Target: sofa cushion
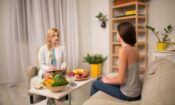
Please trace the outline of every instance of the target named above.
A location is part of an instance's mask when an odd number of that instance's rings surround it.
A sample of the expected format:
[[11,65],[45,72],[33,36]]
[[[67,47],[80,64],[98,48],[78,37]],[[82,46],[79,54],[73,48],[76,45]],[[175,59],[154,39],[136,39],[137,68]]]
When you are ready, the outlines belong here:
[[132,102],[120,100],[109,95],[101,91],[98,91],[98,92],[89,98],[83,105],[139,105],[140,101],[132,101]]
[[175,93],[175,65],[174,63],[166,59],[159,59],[154,62],[153,63],[150,68],[147,72],[145,76],[144,81],[142,93],[141,105],[175,105],[175,99],[174,101]]

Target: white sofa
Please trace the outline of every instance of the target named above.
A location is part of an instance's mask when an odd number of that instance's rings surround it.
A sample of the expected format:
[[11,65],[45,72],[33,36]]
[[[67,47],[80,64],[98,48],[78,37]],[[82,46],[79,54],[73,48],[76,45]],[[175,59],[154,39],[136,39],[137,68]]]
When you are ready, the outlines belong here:
[[142,96],[141,100],[137,101],[132,101],[132,102],[120,100],[109,95],[105,93],[100,91],[95,94],[86,101],[83,105],[175,105],[175,65],[172,61],[165,59],[161,58],[154,61],[149,67],[144,76],[143,83]]

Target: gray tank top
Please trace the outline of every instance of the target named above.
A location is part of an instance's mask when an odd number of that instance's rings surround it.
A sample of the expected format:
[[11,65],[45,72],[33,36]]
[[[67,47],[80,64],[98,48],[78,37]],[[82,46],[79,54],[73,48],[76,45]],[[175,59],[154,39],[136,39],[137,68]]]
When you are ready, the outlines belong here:
[[120,89],[123,94],[129,97],[136,97],[140,95],[141,93],[141,86],[139,78],[139,63],[133,63],[135,64],[131,64],[127,66],[125,78],[123,86],[122,84]]

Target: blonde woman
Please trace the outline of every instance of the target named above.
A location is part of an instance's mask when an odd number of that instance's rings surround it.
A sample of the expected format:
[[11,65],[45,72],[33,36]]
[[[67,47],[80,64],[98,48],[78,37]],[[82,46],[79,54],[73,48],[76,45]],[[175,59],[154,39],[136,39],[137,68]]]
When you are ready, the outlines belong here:
[[52,72],[56,70],[59,71],[64,71],[66,67],[66,61],[65,63],[66,55],[65,50],[63,46],[59,45],[60,33],[56,28],[50,28],[47,33],[46,45],[45,43],[44,45],[40,47],[38,55],[39,64],[40,68],[38,76],[42,78],[45,77],[50,76]]

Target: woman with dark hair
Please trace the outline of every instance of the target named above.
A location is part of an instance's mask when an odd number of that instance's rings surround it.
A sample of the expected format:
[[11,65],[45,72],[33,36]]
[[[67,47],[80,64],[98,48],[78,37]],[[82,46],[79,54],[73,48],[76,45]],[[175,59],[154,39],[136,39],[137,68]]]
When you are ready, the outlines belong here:
[[107,76],[102,77],[97,79],[92,85],[91,91],[91,95],[95,94],[99,90],[104,92],[112,96],[122,100],[130,101],[139,100],[141,97],[141,85],[139,79],[139,54],[138,50],[135,45],[136,41],[136,35],[135,28],[131,23],[127,22],[122,22],[124,23],[119,24],[117,28],[118,32],[117,33],[118,40],[121,44],[121,48],[119,52],[119,62],[118,75],[115,77],[111,78]]

